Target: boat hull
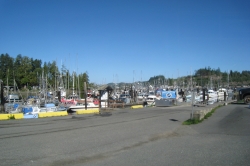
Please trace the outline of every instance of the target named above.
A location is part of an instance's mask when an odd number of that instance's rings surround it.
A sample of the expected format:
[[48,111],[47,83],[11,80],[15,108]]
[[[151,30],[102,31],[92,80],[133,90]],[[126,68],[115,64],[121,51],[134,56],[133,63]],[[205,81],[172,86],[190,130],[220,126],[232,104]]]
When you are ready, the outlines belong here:
[[89,110],[99,109],[99,107],[87,107],[85,110],[85,107],[81,107],[83,108],[70,108],[71,111],[74,112],[80,111]]

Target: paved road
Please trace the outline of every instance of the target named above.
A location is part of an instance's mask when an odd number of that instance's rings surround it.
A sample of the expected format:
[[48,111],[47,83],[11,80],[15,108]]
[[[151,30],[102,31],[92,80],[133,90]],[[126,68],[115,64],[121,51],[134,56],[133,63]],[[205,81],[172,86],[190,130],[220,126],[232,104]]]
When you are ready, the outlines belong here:
[[175,165],[250,165],[250,135],[249,124],[250,110],[247,105],[231,104],[227,106],[221,107],[208,119],[197,125],[183,126],[182,122],[188,119],[192,111],[202,108],[187,106],[134,109],[125,109],[117,110],[103,116],[95,115],[73,115],[65,117],[60,117],[41,119],[16,120],[0,121],[0,157],[1,165],[46,165],[50,166],[65,165],[72,165],[76,166],[85,165],[119,166],[132,165],[159,165],[157,166]]

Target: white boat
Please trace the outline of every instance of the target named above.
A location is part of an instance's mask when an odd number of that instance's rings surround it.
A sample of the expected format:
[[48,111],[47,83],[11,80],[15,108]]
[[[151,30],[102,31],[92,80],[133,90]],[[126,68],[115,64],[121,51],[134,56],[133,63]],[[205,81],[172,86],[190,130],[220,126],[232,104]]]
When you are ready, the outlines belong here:
[[218,97],[209,97],[207,105],[208,104],[213,104],[217,102],[218,101]]
[[19,107],[23,104],[21,103],[14,102],[10,103],[5,103],[4,105],[4,109],[6,113],[18,113],[19,111]]
[[207,93],[209,96],[209,98],[214,98],[218,96],[216,91],[215,91],[211,89],[210,90],[209,89]]
[[224,88],[220,88],[217,92],[218,96],[222,96],[226,95],[227,97],[228,93],[227,90]]
[[64,105],[66,107],[75,106],[76,105],[78,100],[81,100],[77,94],[73,93],[74,94],[70,95],[66,98],[62,98],[61,101]]
[[131,101],[131,96],[128,94],[121,94],[118,100],[124,102],[125,104],[129,104]]
[[156,95],[149,95],[146,100],[148,106],[154,106],[155,104],[155,100],[157,100],[157,99]]
[[139,101],[143,101],[147,99],[148,95],[144,93],[141,93],[137,95],[137,100]]
[[[63,82],[63,78],[61,77],[63,77],[62,73],[60,73],[58,79],[58,85],[59,85],[57,89],[58,89],[58,92],[60,92],[60,99],[65,98],[66,98],[66,90]],[[58,95],[57,98],[59,97]]]
[[[202,96],[198,94],[194,94],[194,99],[193,97],[194,101],[193,102],[196,103],[196,102],[200,102],[202,100]],[[190,94],[186,96],[186,102],[192,102],[192,95],[193,94]]]
[[[85,110],[85,102],[79,102],[75,105],[70,106],[68,110],[70,111],[68,112],[74,112],[78,111]],[[94,109],[100,108],[99,107],[99,105],[97,105],[92,102],[87,102],[87,110]]]
[[223,96],[225,95],[221,96],[218,96],[217,100],[220,101],[224,101],[228,99],[228,96]]
[[54,105],[56,104],[52,103],[48,103],[50,104],[45,104],[45,107],[40,107],[37,105],[24,105],[18,108],[20,113],[21,111],[24,114],[36,114],[40,113],[53,112],[64,111],[68,110],[64,107],[58,107]]
[[23,105],[23,101],[19,98],[19,95],[15,94],[10,94],[6,97],[5,98],[4,109],[6,113],[15,113],[19,111],[18,108],[19,107],[22,105]]
[[66,89],[63,87],[58,87],[58,91],[60,91],[60,92],[61,97],[60,95],[61,99],[64,98],[66,98]]
[[81,100],[80,96],[74,92],[74,77],[75,73],[73,73],[73,90],[72,94],[67,97],[68,98],[63,97],[61,100],[62,104],[63,103],[65,107],[68,107],[75,106],[78,102],[79,101]]

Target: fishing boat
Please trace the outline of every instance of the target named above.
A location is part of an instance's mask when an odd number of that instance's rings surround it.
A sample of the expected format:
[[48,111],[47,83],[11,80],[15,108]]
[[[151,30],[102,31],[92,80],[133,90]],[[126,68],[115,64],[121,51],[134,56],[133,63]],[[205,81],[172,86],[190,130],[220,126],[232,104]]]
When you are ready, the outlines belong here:
[[227,89],[224,88],[220,88],[217,92],[218,96],[225,96],[226,95],[227,97],[228,94]]
[[73,90],[72,94],[70,94],[67,98],[64,96],[62,97],[61,102],[62,104],[63,102],[64,106],[69,108],[69,107],[77,105],[78,101],[82,101],[81,100],[80,96],[76,93],[75,93],[74,89],[75,91],[74,86],[74,81],[75,73],[73,73]]
[[217,92],[211,89],[209,89],[207,93],[209,97],[210,98],[214,98],[218,96]]
[[78,100],[80,100],[79,96],[77,94],[73,93],[73,94],[68,96],[67,98],[63,98],[61,99],[61,103],[63,103],[65,107],[75,106],[76,105]]
[[60,73],[58,79],[58,86],[57,91],[60,92],[57,97],[57,98],[60,97],[60,99],[65,98],[66,98],[66,90],[64,86],[63,78],[62,77],[62,73]]
[[139,101],[143,101],[147,99],[148,95],[145,93],[140,93],[139,95],[138,93],[137,100]]
[[146,100],[148,106],[155,106],[155,100],[157,99],[156,95],[152,95],[152,94],[148,96]]
[[218,97],[209,97],[207,104],[211,105],[212,104],[216,103],[218,101]]
[[22,112],[24,114],[34,114],[43,113],[52,112],[67,111],[67,108],[65,107],[59,106],[55,106],[55,104],[53,103],[48,103],[47,105],[46,103],[44,107],[40,107],[37,105],[24,105],[19,108],[19,112]]
[[124,102],[125,104],[129,104],[131,101],[131,96],[128,94],[121,94],[118,100]]
[[23,103],[22,98],[21,100],[18,94],[10,94],[5,97],[4,109],[6,113],[15,113],[19,111],[18,108],[19,106],[23,105]]
[[73,112],[85,110],[88,109],[86,110],[94,109],[98,109],[99,107],[99,105],[97,105],[92,102],[87,102],[85,106],[85,101],[83,102],[77,102],[77,104],[75,105],[73,105],[68,108],[68,112]]
[[[60,92],[61,98],[60,96],[61,99],[66,97],[66,91],[64,87],[58,87],[58,91]],[[57,98],[58,98],[58,97],[57,96]]]
[[[188,94],[186,97],[186,102],[192,102],[196,103],[202,101],[202,95],[195,93],[191,94]],[[194,96],[192,99],[193,94]],[[192,100],[193,98],[193,102]]]

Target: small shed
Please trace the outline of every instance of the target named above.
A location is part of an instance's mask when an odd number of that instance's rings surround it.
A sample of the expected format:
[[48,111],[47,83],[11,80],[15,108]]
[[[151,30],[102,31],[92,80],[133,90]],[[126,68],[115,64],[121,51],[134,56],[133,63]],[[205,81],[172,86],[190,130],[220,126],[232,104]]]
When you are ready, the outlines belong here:
[[[102,85],[102,86],[98,88],[99,96],[99,108],[101,108],[101,102],[104,101],[104,102],[108,101],[108,100],[110,97],[113,90],[113,88],[108,85]],[[102,100],[101,98],[106,91],[108,94],[108,98],[106,100]],[[109,106],[109,102],[107,102],[108,104],[108,108]]]

